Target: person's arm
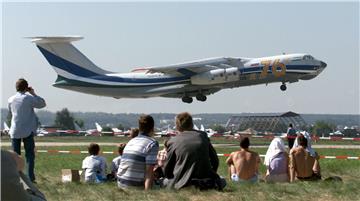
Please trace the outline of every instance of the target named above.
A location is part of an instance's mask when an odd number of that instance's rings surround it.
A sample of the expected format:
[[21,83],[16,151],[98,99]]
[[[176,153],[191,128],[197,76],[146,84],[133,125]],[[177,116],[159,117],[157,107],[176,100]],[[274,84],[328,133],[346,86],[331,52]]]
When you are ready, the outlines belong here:
[[154,178],[154,167],[156,163],[157,165],[157,154],[159,150],[159,146],[157,140],[150,145],[150,148],[147,152],[146,160],[145,173],[145,180],[144,184],[145,190],[147,190],[151,189]]
[[231,173],[232,175],[231,169],[231,165],[233,165],[232,154],[232,152],[228,158],[227,157],[226,163],[228,167],[229,178],[231,181]]
[[145,180],[144,187],[145,185],[145,190],[147,190],[151,189],[154,178],[153,173],[154,165],[146,165],[145,176]]
[[317,153],[316,151],[315,155],[316,153],[315,160],[313,167],[313,172],[316,174],[320,175],[321,173],[319,172],[321,172],[320,168],[319,159],[320,158],[318,154]]
[[216,173],[217,171],[217,170],[219,166],[219,161],[216,150],[215,150],[210,141],[209,142],[209,153],[210,161],[212,168]]
[[291,182],[293,182],[295,179],[295,163],[293,153],[291,152],[290,154],[289,165],[290,181]]
[[29,91],[28,91],[33,97],[33,99],[32,104],[34,108],[39,108],[37,109],[43,108],[47,105],[46,104],[45,100],[41,97],[36,95],[36,94],[33,88],[30,87]]

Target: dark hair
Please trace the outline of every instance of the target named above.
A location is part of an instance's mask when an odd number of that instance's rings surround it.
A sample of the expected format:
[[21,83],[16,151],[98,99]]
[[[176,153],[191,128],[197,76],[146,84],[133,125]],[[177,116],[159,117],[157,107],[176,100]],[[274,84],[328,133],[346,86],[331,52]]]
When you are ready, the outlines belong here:
[[139,131],[143,133],[148,135],[149,134],[153,131],[154,127],[154,118],[153,120],[152,116],[148,115],[144,115],[140,116],[140,117],[138,121],[139,125]]
[[88,151],[90,155],[98,155],[100,150],[100,146],[99,145],[95,143],[91,143],[88,148]]
[[303,147],[306,148],[307,146],[308,141],[307,140],[304,136],[305,135],[302,135],[298,136],[298,137],[297,141],[298,139],[298,144]]
[[289,125],[289,127],[291,127],[292,129],[293,126],[291,122]]
[[139,132],[139,129],[137,128],[132,128],[130,132],[130,138],[134,138],[138,136]]
[[250,146],[250,142],[248,137],[244,137],[246,138],[241,139],[240,143],[240,147],[244,149],[246,149]]
[[16,85],[16,90],[19,92],[23,92],[27,91],[28,87],[28,83],[25,79],[21,78],[17,80]]
[[122,155],[124,149],[126,145],[126,143],[120,143],[117,148],[118,148],[118,154],[121,155]]
[[191,115],[187,112],[185,112],[178,114],[176,117],[176,129],[180,131],[186,131],[193,130],[193,120]]

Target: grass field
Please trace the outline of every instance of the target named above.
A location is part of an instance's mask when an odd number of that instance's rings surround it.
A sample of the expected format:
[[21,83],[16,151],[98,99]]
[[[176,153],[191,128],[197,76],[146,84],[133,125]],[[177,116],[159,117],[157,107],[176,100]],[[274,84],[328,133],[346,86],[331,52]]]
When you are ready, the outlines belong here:
[[[240,185],[229,182],[224,192],[210,191],[201,192],[195,189],[191,188],[178,191],[170,191],[162,189],[155,189],[147,192],[135,190],[124,191],[118,190],[115,183],[108,183],[97,185],[93,184],[75,183],[71,183],[65,184],[61,183],[61,169],[80,169],[82,160],[86,157],[86,154],[37,153],[36,160],[36,165],[37,185],[49,200],[98,200],[169,200],[202,200],[206,201],[215,200],[360,200],[360,160],[321,159],[320,162],[323,177],[334,176],[339,176],[343,178],[343,183],[325,182],[297,182],[290,184],[268,184],[264,183]],[[320,155],[339,155],[360,156],[360,149],[316,149]],[[116,138],[116,141],[112,138],[103,139],[99,138],[73,138],[67,140],[73,142],[98,142],[104,140],[107,142],[114,142],[126,141],[127,139]],[[37,147],[38,150],[81,150],[86,151],[86,146],[68,146],[64,147]],[[227,177],[227,168],[225,164],[226,157],[219,157],[220,161],[220,166],[218,172],[221,176]],[[235,147],[216,147],[217,153],[229,153],[238,149]],[[114,151],[115,147],[111,146],[102,146],[102,151]],[[109,154],[104,154],[109,164],[115,155]],[[266,152],[265,148],[253,149],[262,155]],[[263,178],[265,171],[265,166],[261,165],[260,171]],[[223,143],[221,140],[211,139],[215,143]],[[47,141],[56,141],[56,139],[51,138]],[[38,137],[35,141],[41,141]],[[3,142],[8,141],[3,138]],[[267,140],[267,145],[271,142]],[[7,149],[10,147],[2,147]]]

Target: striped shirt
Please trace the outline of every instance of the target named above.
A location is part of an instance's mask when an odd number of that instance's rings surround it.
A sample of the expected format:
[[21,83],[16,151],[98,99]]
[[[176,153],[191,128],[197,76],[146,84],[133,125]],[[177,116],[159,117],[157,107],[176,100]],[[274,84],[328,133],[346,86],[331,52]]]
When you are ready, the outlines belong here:
[[144,186],[146,165],[153,165],[157,164],[157,155],[159,148],[158,142],[154,139],[145,135],[141,134],[136,137],[130,140],[127,144],[123,152],[123,153],[117,174],[118,178],[118,182],[119,186]]

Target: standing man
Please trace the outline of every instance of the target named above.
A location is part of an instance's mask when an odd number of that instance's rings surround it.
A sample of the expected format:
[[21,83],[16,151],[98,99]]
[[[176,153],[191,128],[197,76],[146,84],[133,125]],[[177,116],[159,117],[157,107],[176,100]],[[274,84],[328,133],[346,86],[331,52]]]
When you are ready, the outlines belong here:
[[118,187],[124,189],[131,187],[135,187],[147,190],[151,189],[154,180],[153,173],[154,166],[157,164],[157,154],[159,149],[159,145],[157,141],[152,137],[154,132],[154,122],[153,118],[149,115],[141,115],[138,121],[139,123],[139,135],[131,139],[127,144],[124,149],[120,164],[118,170],[117,174],[118,182]]
[[289,150],[292,149],[292,148],[294,144],[294,142],[297,136],[296,131],[293,127],[292,123],[290,123],[287,131],[287,137]]
[[169,188],[180,189],[189,186],[194,186],[202,190],[211,189],[215,189],[222,190],[226,184],[225,180],[220,178],[217,172],[219,161],[215,150],[211,144],[209,138],[205,132],[193,130],[194,127],[192,118],[190,114],[186,112],[176,115],[176,128],[180,133],[168,141],[168,150],[167,160],[165,163],[164,172],[166,179],[163,184]]
[[27,80],[20,78],[16,83],[16,87],[17,93],[13,96],[8,99],[9,109],[12,115],[10,131],[9,132],[11,139],[12,144],[12,148],[17,154],[21,155],[21,140],[23,141],[25,150],[25,155],[27,166],[27,174],[31,181],[35,183],[34,165],[35,157],[35,150],[34,136],[36,132],[38,124],[38,120],[34,112],[34,108],[42,108],[46,106],[45,100],[42,98],[36,95],[34,89],[28,86]]

